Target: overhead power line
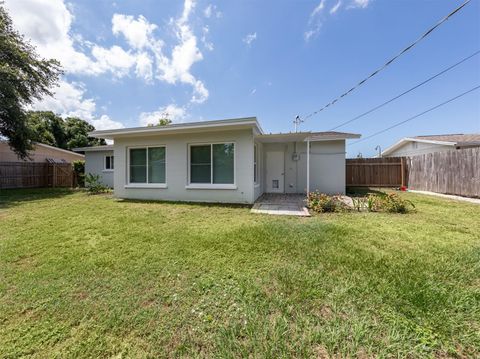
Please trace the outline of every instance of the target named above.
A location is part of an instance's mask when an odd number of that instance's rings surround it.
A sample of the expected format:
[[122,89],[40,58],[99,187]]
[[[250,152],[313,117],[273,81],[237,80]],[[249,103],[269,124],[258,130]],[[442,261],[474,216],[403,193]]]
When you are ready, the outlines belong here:
[[318,110],[311,113],[305,116],[304,119],[305,120],[315,115],[336,103],[338,101],[352,92],[357,88],[362,85],[370,79],[376,75],[384,69],[391,64],[402,55],[411,49],[421,41],[429,35],[437,28],[445,22],[459,11],[472,0],[466,0],[464,3],[455,9],[429,29],[415,41],[403,49],[399,53],[389,60],[383,65],[368,76],[359,82],[354,86]]
[[414,90],[420,87],[436,78],[453,69],[466,61],[479,54],[480,54],[480,50],[477,50],[476,52],[454,64],[434,75],[416,85],[394,97],[353,118],[338,125],[328,130],[331,131],[335,130],[343,126],[353,122],[379,109],[392,102]]
[[374,133],[368,136],[354,142],[350,143],[350,145],[353,145],[371,138],[403,124],[419,117],[436,109],[456,100],[480,88],[480,85],[477,86],[452,98],[422,112],[405,120],[399,122],[389,127]]

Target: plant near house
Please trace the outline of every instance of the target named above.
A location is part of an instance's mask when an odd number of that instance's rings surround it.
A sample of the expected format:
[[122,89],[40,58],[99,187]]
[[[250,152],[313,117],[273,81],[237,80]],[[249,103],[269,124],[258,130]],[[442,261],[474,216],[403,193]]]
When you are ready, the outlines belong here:
[[109,188],[104,185],[101,181],[100,179],[100,175],[98,175],[89,173],[85,175],[85,186],[87,190],[90,194],[98,194],[102,193],[109,192]]
[[332,212],[346,212],[351,210],[359,212],[365,211],[372,212],[402,213],[403,214],[411,212],[415,210],[415,205],[411,200],[404,199],[395,193],[384,193],[386,192],[371,193],[366,196],[358,197],[352,197],[352,205],[348,206],[339,195],[335,196],[331,196],[318,192],[310,192],[307,197],[307,205],[309,209],[317,213]]
[[353,209],[358,212],[360,212],[366,209],[367,208],[367,204],[368,198],[364,197],[352,197],[352,199]]
[[366,207],[369,212],[379,212],[400,213],[404,214],[415,210],[415,206],[413,202],[409,200],[404,199],[396,194],[392,193],[387,194],[382,192],[377,194],[369,194],[366,198]]
[[331,196],[316,191],[308,193],[307,198],[307,204],[308,208],[318,213],[331,212],[344,212],[349,209],[347,205],[341,200],[339,196]]
[[370,212],[377,212],[381,211],[382,207],[382,196],[387,194],[379,195],[373,194],[369,194],[366,198],[367,210]]
[[383,204],[383,208],[386,212],[395,213],[407,213],[411,211],[415,210],[415,205],[409,200],[404,199],[394,193],[390,193],[385,195],[382,200]]
[[85,161],[83,160],[76,160],[78,161],[73,161],[72,164],[74,175],[76,179],[77,186],[80,187],[84,187],[85,185]]

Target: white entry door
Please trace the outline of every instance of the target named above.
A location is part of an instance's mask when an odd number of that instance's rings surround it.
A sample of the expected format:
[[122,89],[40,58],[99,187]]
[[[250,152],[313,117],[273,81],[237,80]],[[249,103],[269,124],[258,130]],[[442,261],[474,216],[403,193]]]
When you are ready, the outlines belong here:
[[284,151],[266,151],[266,192],[271,193],[284,193]]

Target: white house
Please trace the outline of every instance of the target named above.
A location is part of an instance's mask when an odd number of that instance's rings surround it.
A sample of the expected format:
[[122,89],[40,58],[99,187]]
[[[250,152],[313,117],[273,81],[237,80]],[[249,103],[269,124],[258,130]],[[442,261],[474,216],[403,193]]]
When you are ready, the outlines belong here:
[[122,198],[237,203],[253,203],[262,193],[302,193],[315,190],[327,193],[345,193],[345,143],[347,139],[361,137],[356,134],[333,132],[309,132],[265,134],[255,117],[246,118],[173,124],[165,126],[142,127],[90,132],[91,137],[113,140],[115,145],[78,149],[86,152],[86,172],[100,174],[107,185],[113,185],[115,197]]
[[447,134],[445,135],[431,135],[411,137],[404,138],[388,148],[381,153],[382,157],[407,157],[429,153],[436,152],[448,151],[463,148],[476,147],[480,147],[480,134]]
[[111,188],[115,187],[114,186],[114,166],[113,145],[107,145],[103,146],[98,146],[77,148],[73,149],[78,152],[83,152],[85,156],[85,173],[96,174],[100,176],[100,179],[103,184]]

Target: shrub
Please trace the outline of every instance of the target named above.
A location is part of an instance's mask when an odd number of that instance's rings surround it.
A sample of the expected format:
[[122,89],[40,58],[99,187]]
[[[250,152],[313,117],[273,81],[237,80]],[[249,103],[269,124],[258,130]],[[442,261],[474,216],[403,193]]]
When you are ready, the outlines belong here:
[[307,207],[313,211],[320,213],[327,212],[342,212],[347,210],[350,208],[341,200],[340,196],[331,196],[318,192],[310,192],[307,196]]
[[377,212],[382,211],[383,207],[383,202],[382,198],[387,194],[383,193],[380,193],[382,194],[369,194],[366,198],[366,207],[367,211],[372,212]]
[[365,197],[352,197],[352,207],[350,207],[344,202],[340,196],[331,196],[318,192],[310,192],[307,197],[307,205],[310,210],[320,213],[329,212],[345,212],[350,210],[354,210],[359,212],[364,211],[373,212],[406,213],[415,210],[415,205],[410,201],[402,198],[393,192],[389,194],[382,192],[371,194]]
[[100,180],[100,175],[96,175],[89,173],[85,176],[85,183],[87,190],[90,194],[97,194],[102,193],[109,192],[109,188],[104,185]]
[[384,195],[383,200],[383,208],[386,212],[395,213],[407,213],[410,211],[415,209],[413,202],[404,199],[394,193]]
[[402,198],[394,193],[386,194],[388,193],[380,193],[378,194],[370,194],[366,199],[366,209],[370,212],[378,212],[401,213],[407,213],[415,209],[415,205],[410,201]]
[[80,188],[85,186],[85,161],[83,160],[77,160],[72,162],[73,170],[75,178],[76,177],[77,184]]

